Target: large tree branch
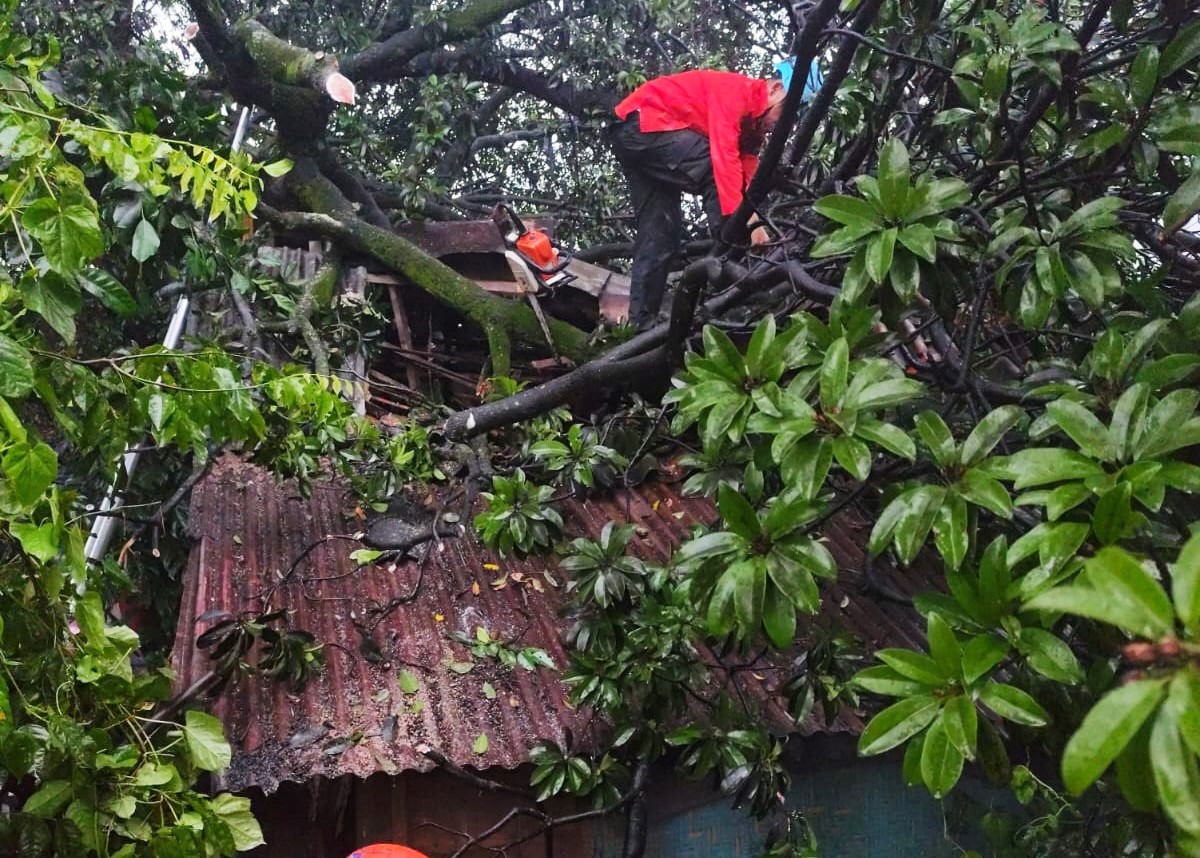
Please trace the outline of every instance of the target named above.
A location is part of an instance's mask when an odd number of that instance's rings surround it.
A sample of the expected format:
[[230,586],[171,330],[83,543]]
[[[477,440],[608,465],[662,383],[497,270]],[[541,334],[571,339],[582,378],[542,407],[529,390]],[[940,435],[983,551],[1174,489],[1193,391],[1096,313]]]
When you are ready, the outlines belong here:
[[396,70],[396,76],[420,77],[451,72],[461,72],[474,79],[510,88],[533,96],[572,115],[583,116],[611,113],[619,100],[617,94],[607,90],[591,90],[574,85],[566,75],[552,77],[525,67],[514,61],[466,51],[432,51],[416,57],[401,69]]
[[396,79],[398,69],[420,54],[451,42],[460,41],[480,34],[489,26],[499,21],[512,12],[530,5],[535,0],[477,0],[468,7],[449,13],[443,21],[408,28],[353,55],[343,57],[341,63],[343,73],[351,79],[366,82],[384,82]]
[[435,175],[443,186],[450,187],[453,179],[461,173],[476,150],[471,134],[490,125],[502,106],[508,102],[515,94],[513,90],[507,87],[501,87],[493,93],[472,113],[464,113],[460,118],[461,127],[458,136],[441,158],[435,171]]

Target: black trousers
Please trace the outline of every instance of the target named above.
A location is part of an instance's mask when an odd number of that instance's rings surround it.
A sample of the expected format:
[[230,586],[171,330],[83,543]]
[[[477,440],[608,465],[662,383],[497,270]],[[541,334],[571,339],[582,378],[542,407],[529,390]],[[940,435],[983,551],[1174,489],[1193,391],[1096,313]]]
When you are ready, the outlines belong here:
[[722,224],[721,209],[713,176],[709,143],[706,137],[692,130],[645,132],[640,130],[637,113],[633,113],[626,120],[615,123],[609,130],[611,144],[628,182],[636,219],[636,235],[631,273],[630,321],[641,329],[651,325],[662,305],[670,264],[679,247],[682,224],[681,197],[686,192],[702,196],[710,232],[716,237]]

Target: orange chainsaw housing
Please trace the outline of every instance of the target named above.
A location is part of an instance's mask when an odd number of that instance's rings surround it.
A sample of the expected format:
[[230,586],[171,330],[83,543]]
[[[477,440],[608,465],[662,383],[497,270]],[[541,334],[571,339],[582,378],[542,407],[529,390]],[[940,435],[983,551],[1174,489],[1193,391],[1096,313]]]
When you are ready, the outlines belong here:
[[351,854],[348,858],[429,858],[425,854],[403,846],[388,844],[375,844],[360,848]]
[[537,266],[543,269],[550,269],[558,264],[558,254],[547,235],[539,230],[529,230],[516,239],[515,246],[518,251]]

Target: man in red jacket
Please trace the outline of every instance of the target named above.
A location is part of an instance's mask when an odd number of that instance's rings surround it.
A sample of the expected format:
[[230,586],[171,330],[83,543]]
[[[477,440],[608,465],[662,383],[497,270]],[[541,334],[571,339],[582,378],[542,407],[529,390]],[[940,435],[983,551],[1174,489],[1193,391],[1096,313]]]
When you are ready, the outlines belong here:
[[754,79],[732,72],[697,70],[653,79],[642,85],[615,108],[619,120],[610,131],[615,154],[627,178],[636,217],[636,234],[631,275],[630,321],[642,329],[652,325],[662,303],[671,259],[677,251],[682,222],[681,195],[685,192],[702,195],[710,233],[718,235],[724,217],[735,211],[757,166],[756,152],[780,118],[786,88],[781,80]]

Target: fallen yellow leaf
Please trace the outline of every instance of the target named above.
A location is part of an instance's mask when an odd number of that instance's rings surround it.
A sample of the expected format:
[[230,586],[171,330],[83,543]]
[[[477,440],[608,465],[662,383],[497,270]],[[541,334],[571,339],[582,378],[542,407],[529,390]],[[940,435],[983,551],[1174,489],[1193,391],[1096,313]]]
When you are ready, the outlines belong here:
[[540,593],[544,592],[544,588],[540,580],[536,578],[531,578],[530,583],[533,588],[536,592]]
[[440,613],[434,613],[434,618],[436,622],[443,622],[446,618]]
[[491,571],[498,571],[500,567],[496,564],[492,563],[483,563],[483,569]]
[[471,591],[474,596],[479,596],[481,591],[480,586],[478,582],[473,582],[471,586]]

